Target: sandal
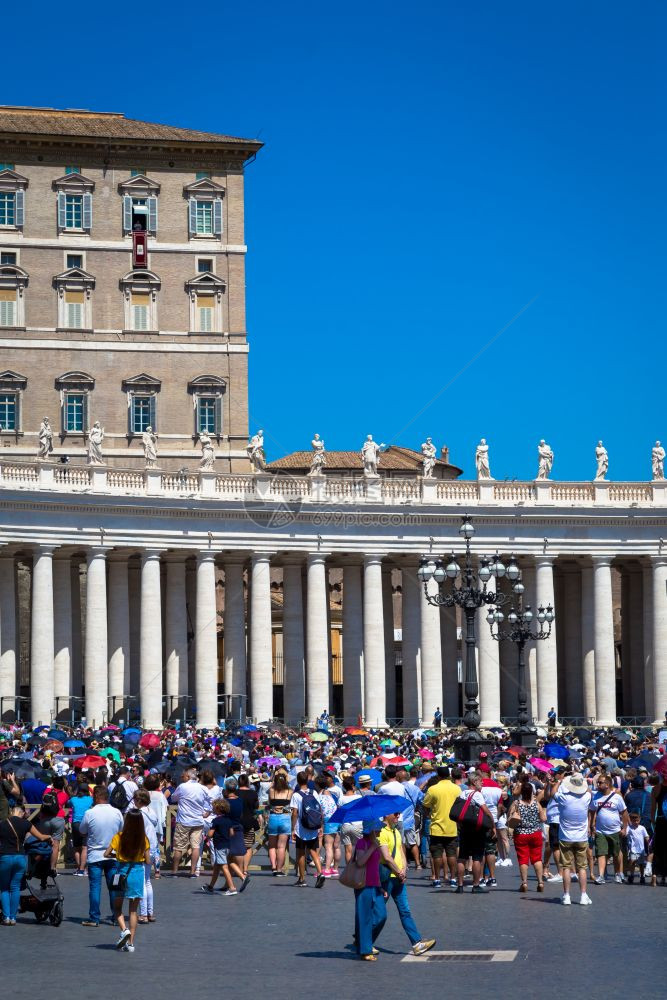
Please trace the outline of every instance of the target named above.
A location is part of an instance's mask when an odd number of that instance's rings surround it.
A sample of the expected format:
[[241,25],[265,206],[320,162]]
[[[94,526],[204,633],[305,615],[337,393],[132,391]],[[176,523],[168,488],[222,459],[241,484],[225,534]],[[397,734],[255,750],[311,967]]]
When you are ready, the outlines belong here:
[[368,955],[364,955],[360,956],[362,960],[367,961],[373,961],[373,962],[377,961],[377,956],[373,954],[366,954]]
[[544,892],[544,883],[542,882],[538,882],[537,887],[537,892]]
[[527,883],[523,882],[525,883],[521,883],[519,891],[522,893],[526,893],[528,891],[528,887]]
[[148,917],[139,917],[137,921],[139,925],[140,924],[146,924],[149,922]]
[[156,918],[152,915],[149,915],[148,917],[148,921],[149,923],[156,922]]

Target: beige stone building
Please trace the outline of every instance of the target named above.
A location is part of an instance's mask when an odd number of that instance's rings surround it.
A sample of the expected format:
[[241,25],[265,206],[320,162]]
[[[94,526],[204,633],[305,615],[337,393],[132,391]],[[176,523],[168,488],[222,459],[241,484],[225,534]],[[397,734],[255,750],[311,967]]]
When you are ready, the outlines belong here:
[[110,467],[143,468],[142,432],[150,425],[158,434],[158,465],[167,471],[194,467],[201,454],[198,435],[205,430],[212,436],[220,472],[247,470],[247,344],[245,314],[244,166],[262,146],[260,142],[127,119],[123,114],[2,107],[0,111],[0,441],[3,456],[35,457],[41,420],[48,416],[53,432],[53,460],[66,457],[76,465],[86,460],[86,432],[97,419],[104,428],[103,458]]

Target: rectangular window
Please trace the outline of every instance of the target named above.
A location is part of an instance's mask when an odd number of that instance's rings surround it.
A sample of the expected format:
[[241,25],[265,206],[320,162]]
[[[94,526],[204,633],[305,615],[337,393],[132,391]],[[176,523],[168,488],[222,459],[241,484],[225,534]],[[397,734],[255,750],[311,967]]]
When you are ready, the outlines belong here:
[[211,172],[204,170],[196,172],[196,180],[207,179],[211,179]]
[[70,433],[79,432],[83,432],[85,425],[85,410],[86,396],[82,393],[68,393],[65,398],[64,411],[64,431]]
[[211,434],[220,434],[220,429],[218,416],[219,410],[218,399],[214,396],[198,396],[197,417],[197,433],[207,432]]
[[149,328],[150,298],[150,294],[132,293],[132,329],[136,331],[147,331]]
[[65,195],[65,229],[83,229],[83,195]]
[[147,172],[145,167],[140,167],[137,166],[130,168],[130,177],[139,176],[145,176]]
[[198,273],[213,273],[213,260],[209,258],[199,258],[197,264],[197,269]]
[[83,269],[83,254],[66,254],[66,265],[67,269],[76,268]]
[[131,400],[131,414],[130,418],[131,422],[130,428],[131,432],[139,434],[144,432],[149,425],[155,429],[155,397],[152,395],[132,395]]
[[12,172],[15,168],[15,165],[13,163],[3,162],[5,163],[0,162],[0,171],[8,170],[12,170]]
[[81,167],[77,165],[65,165],[65,175],[74,174],[81,174]]
[[0,289],[0,326],[9,327],[14,326],[16,322],[16,291],[12,289]]
[[66,317],[66,326],[71,329],[81,329],[83,326],[84,302],[84,292],[78,291],[69,291],[65,293]]
[[15,393],[2,393],[0,396],[0,428],[4,431],[13,431],[17,429],[17,397]]
[[195,232],[199,235],[213,235],[213,217],[212,202],[208,201],[196,201],[196,223]]
[[16,226],[16,193],[0,192],[0,226]]
[[198,331],[202,332],[211,332],[213,328],[214,310],[214,305],[211,296],[197,298]]
[[16,252],[4,251],[0,253],[0,265],[17,265],[17,256]]

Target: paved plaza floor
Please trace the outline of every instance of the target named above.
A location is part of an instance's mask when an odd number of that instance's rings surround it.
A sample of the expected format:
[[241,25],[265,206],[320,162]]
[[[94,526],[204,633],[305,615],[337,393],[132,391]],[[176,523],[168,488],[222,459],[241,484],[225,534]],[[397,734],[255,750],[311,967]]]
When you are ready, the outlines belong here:
[[[268,870],[254,871],[247,891],[235,897],[205,896],[199,889],[206,879],[164,878],[154,883],[156,923],[138,928],[135,954],[116,953],[117,930],[107,923],[90,930],[79,925],[87,915],[88,880],[64,874],[58,878],[65,897],[65,918],[60,928],[37,924],[32,916],[22,915],[14,928],[0,927],[4,995],[22,997],[46,989],[50,1000],[111,996],[195,998],[226,994],[238,998],[270,997],[274,1000],[334,996],[345,1000],[384,990],[389,997],[416,996],[416,991],[472,997],[506,996],[515,991],[528,998],[553,992],[563,997],[607,1000],[636,993],[638,982],[659,981],[664,951],[664,922],[667,911],[667,888],[608,884],[590,888],[593,906],[578,906],[579,889],[573,886],[572,907],[560,905],[560,886],[547,886],[543,896],[532,879],[528,895],[519,895],[517,867],[498,872],[498,888],[483,896],[435,889],[415,873],[408,878],[411,907],[422,936],[438,938],[430,958],[408,959],[409,945],[391,900],[387,924],[378,942],[381,952],[378,963],[361,963],[350,948],[354,923],[353,893],[329,879],[319,891],[310,875],[308,889],[294,888],[294,878],[275,879]],[[509,952],[508,961],[436,955],[451,952]],[[109,911],[103,895],[103,914]]]

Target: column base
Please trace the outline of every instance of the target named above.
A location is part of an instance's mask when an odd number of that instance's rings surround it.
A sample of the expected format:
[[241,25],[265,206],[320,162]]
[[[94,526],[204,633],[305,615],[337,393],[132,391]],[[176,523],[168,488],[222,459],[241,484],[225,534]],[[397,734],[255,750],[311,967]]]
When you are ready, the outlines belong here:
[[386,720],[371,720],[364,718],[364,726],[370,729],[384,729],[389,728],[388,724]]
[[493,749],[495,745],[495,741],[482,737],[478,730],[471,730],[462,737],[454,741],[454,745],[456,752],[457,760],[467,764],[478,763],[482,752],[490,753]]
[[600,720],[596,719],[592,725],[598,728],[618,728],[619,726],[618,720],[614,719],[610,720]]
[[489,721],[481,720],[479,729],[507,729],[499,719],[495,721],[493,720]]
[[537,735],[536,730],[528,726],[524,726],[516,730],[511,733],[511,737],[514,745],[529,749],[535,749],[537,745]]

